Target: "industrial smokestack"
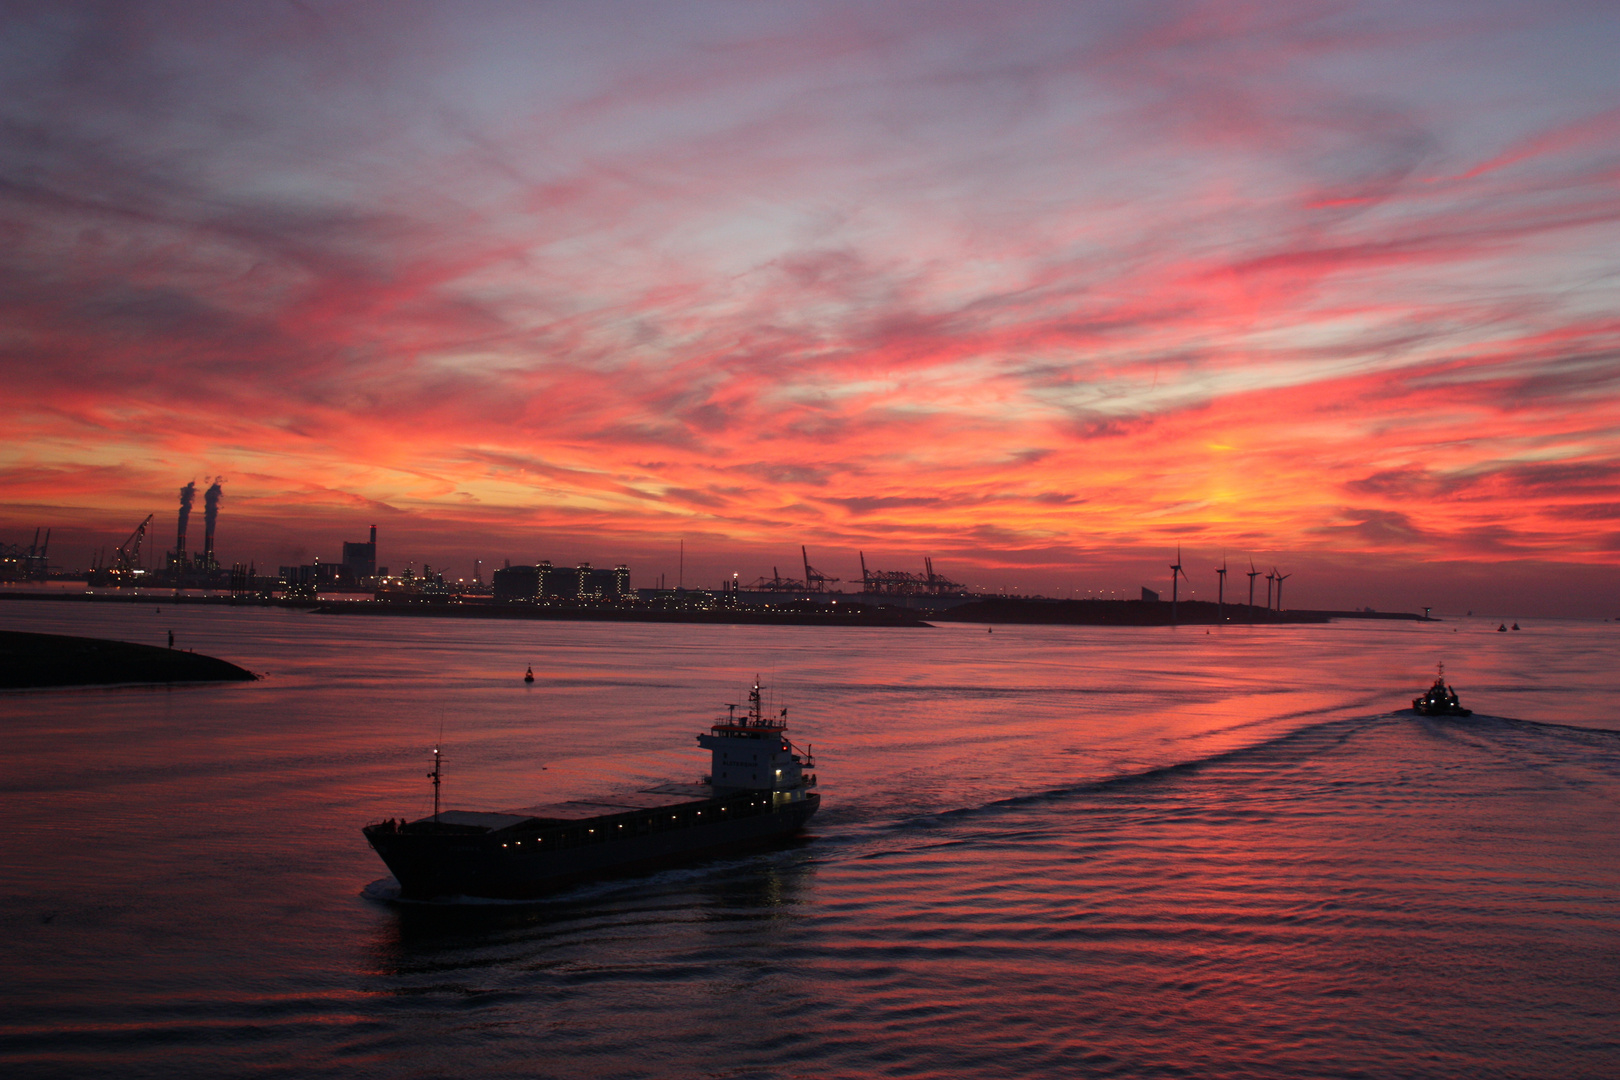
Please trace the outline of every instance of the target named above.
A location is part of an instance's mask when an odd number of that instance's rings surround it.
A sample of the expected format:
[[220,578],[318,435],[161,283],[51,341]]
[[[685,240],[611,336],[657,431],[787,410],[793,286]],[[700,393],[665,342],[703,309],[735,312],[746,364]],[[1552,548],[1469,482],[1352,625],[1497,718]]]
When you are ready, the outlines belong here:
[[222,496],[221,477],[216,477],[205,493],[205,536],[204,563],[211,569],[214,564],[214,542],[219,503]]
[[195,495],[195,482],[193,481],[181,488],[179,493],[180,503],[178,514],[178,520],[176,552],[178,562],[184,563],[186,552],[186,541],[189,518],[192,508]]

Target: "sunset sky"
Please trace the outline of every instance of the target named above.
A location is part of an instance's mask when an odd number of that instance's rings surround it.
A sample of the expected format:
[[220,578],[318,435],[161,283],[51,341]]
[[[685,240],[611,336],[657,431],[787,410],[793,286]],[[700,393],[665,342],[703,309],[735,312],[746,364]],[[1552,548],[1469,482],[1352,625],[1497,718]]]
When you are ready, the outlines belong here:
[[261,565],[332,558],[376,523],[382,564],[628,561],[639,586],[674,572],[683,540],[688,585],[788,572],[804,543],[821,570],[848,580],[859,564],[920,571],[922,557],[967,584],[1066,595],[1167,585],[1178,543],[1198,597],[1213,599],[1219,560],[1291,570],[1289,606],[1464,607],[1620,617],[1620,6],[1610,3],[549,3],[298,3],[3,4],[0,31],[0,542],[53,527],[52,563],[79,566],[153,512],[156,550],[172,544],[180,486],[223,476],[219,555]]

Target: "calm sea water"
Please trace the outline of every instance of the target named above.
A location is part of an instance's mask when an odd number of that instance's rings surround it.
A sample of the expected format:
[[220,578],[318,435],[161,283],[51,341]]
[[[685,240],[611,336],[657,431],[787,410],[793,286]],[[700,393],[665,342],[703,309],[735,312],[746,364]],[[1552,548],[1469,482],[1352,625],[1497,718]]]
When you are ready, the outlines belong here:
[[[177,643],[269,674],[256,684],[0,694],[5,842],[0,847],[0,1067],[7,1076],[682,1077],[1322,1076],[1601,1077],[1620,1075],[1620,624],[1532,624],[1512,635],[1483,622],[1194,629],[959,627],[917,630],[656,626],[333,617],[275,611],[14,602],[0,605],[0,627]],[[775,851],[579,889],[535,905],[392,905],[359,825],[431,809],[430,748],[444,733],[447,807],[504,808],[705,773],[693,736],[759,675],[817,757],[824,807],[804,841]],[[1395,716],[1441,661],[1476,717],[1470,722]]]

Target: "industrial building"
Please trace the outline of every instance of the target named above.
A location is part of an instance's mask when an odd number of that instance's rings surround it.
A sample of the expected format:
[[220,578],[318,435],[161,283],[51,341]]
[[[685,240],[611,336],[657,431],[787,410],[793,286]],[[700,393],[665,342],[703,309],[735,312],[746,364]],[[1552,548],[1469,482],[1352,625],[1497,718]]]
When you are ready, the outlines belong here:
[[342,561],[323,563],[318,557],[312,564],[279,567],[279,576],[289,597],[313,598],[321,591],[339,591],[372,589],[379,574],[377,564],[377,526],[371,525],[368,542],[342,542]]
[[354,581],[363,581],[377,576],[377,527],[373,524],[370,528],[369,542],[344,542],[342,546],[342,565],[348,569],[349,575]]
[[577,601],[621,601],[633,598],[628,566],[621,564],[611,569],[595,568],[587,561],[573,568],[557,567],[547,560],[531,566],[508,566],[494,571],[492,577],[494,598],[499,602],[544,602],[550,600]]

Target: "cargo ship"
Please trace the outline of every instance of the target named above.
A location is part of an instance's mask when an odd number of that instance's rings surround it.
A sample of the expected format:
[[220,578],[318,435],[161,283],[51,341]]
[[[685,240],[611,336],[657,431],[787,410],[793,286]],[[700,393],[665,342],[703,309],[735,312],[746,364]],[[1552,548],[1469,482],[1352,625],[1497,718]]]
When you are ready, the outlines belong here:
[[697,783],[671,783],[636,791],[498,811],[438,810],[441,757],[435,748],[435,814],[415,821],[385,821],[364,826],[362,833],[399,882],[401,899],[457,897],[520,899],[537,897],[592,879],[644,872],[718,854],[761,846],[799,831],[820,806],[812,753],[797,749],[787,736],[787,709],[771,717],[762,712],[760,688],[756,680],[744,716],[733,706],[696,740],[713,754],[710,775]]

